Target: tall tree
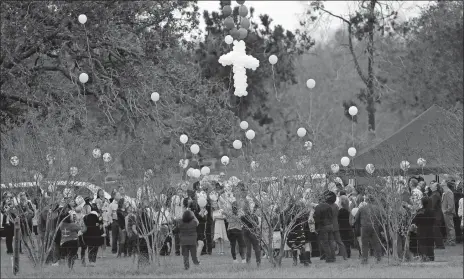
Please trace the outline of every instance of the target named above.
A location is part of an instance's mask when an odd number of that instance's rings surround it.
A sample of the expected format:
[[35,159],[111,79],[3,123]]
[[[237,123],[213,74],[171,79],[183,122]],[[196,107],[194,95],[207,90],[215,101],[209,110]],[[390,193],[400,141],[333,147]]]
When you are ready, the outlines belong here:
[[[368,135],[371,140],[375,138],[376,122],[375,118],[376,108],[375,104],[378,99],[376,88],[381,87],[384,81],[375,74],[375,55],[376,57],[375,40],[375,36],[384,36],[387,28],[396,18],[398,14],[386,1],[369,0],[367,1],[356,1],[358,5],[358,9],[353,13],[346,17],[332,13],[324,7],[324,1],[313,1],[307,11],[309,17],[309,21],[314,21],[324,14],[331,16],[340,20],[345,24],[348,32],[348,46],[357,72],[359,77],[363,82],[366,87],[361,89],[358,95],[358,99],[365,103],[368,116]],[[365,68],[361,66],[360,56],[355,53],[355,43],[353,39],[365,42],[366,47],[363,52],[367,54],[367,74]]]
[[[2,47],[0,61],[2,91],[1,95],[2,131],[10,129],[21,123],[27,110],[39,110],[44,118],[68,119],[73,125],[64,126],[69,133],[88,134],[104,143],[126,145],[131,142],[139,143],[121,160],[127,170],[138,161],[152,161],[153,157],[143,147],[152,146],[152,150],[164,151],[163,144],[177,147],[179,134],[186,133],[204,149],[212,148],[217,137],[226,136],[230,133],[227,122],[234,120],[230,111],[221,104],[221,96],[211,92],[222,92],[219,85],[202,78],[197,64],[192,61],[188,48],[193,46],[184,42],[185,34],[194,31],[198,24],[196,3],[183,1],[99,1],[75,2],[51,1],[47,2],[27,1],[2,1],[1,6],[1,31]],[[156,104],[150,101],[150,94],[155,91],[160,92],[161,98]],[[79,74],[86,72],[90,80],[84,84],[79,82]],[[83,25],[76,20],[80,14],[85,14],[89,20]],[[213,114],[222,116],[217,118]]]
[[437,1],[422,10],[419,16],[394,28],[393,39],[402,43],[390,44],[390,56],[385,66],[391,78],[388,85],[393,88],[392,92],[389,96],[389,101],[394,105],[401,104],[408,109],[413,109],[416,113],[420,113],[435,104],[448,109],[457,105],[463,107],[463,68],[464,50],[463,33],[463,3],[459,1]]

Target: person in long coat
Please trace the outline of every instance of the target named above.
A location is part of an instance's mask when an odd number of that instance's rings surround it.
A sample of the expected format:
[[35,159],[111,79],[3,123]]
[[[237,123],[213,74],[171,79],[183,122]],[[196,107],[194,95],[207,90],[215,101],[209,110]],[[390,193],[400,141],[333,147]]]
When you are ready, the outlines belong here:
[[429,186],[432,192],[432,193],[430,197],[431,201],[430,206],[435,218],[433,230],[434,234],[434,239],[435,245],[437,249],[444,249],[443,234],[442,236],[441,228],[443,221],[443,214],[441,206],[441,196],[438,189],[438,183],[434,183]]
[[427,197],[421,198],[422,208],[418,210],[415,217],[413,221],[417,228],[418,249],[418,253],[422,260],[423,261],[434,261],[434,233],[433,228],[435,219],[434,214],[429,205],[431,203],[431,199]]
[[90,213],[85,216],[84,217],[83,221],[85,225],[86,230],[83,234],[83,239],[85,243],[88,248],[88,253],[89,263],[94,264],[96,261],[99,246],[103,245],[104,239],[102,236],[103,234],[103,222],[101,216],[98,214],[96,206],[93,206]]

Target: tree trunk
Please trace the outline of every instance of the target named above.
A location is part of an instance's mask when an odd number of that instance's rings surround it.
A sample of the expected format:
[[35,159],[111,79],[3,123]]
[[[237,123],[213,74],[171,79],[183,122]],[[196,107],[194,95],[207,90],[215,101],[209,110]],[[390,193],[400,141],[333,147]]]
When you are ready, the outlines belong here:
[[368,43],[367,47],[368,55],[368,73],[367,96],[367,105],[366,109],[368,114],[368,136],[369,140],[374,140],[376,135],[375,134],[375,116],[376,108],[375,110],[374,89],[374,67],[373,69],[374,61],[374,30],[375,16],[374,12],[375,10],[376,0],[371,0],[369,5],[368,34]]

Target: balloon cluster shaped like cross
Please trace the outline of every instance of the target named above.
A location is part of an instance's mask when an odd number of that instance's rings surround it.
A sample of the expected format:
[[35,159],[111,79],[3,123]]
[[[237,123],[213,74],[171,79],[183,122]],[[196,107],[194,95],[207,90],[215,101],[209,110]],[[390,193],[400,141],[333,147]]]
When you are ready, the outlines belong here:
[[226,66],[233,65],[234,79],[234,84],[235,90],[234,95],[241,97],[249,95],[246,90],[248,85],[247,82],[246,69],[250,69],[255,70],[259,67],[259,60],[250,55],[246,55],[246,46],[244,41],[233,41],[234,46],[232,51],[228,53],[223,55],[219,58],[219,62],[222,66]]

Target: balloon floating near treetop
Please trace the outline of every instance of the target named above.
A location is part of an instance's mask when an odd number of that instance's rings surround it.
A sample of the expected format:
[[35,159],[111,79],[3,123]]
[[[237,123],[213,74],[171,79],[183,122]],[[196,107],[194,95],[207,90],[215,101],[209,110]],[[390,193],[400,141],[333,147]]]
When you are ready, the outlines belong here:
[[341,161],[342,166],[347,167],[349,165],[350,161],[351,160],[347,157],[343,157],[342,156]]
[[248,129],[249,125],[247,121],[242,121],[240,124],[240,128],[244,130]]
[[111,153],[105,153],[104,155],[103,153],[103,158],[104,162],[108,162],[107,163],[111,161],[112,159],[111,155],[109,154]]
[[226,16],[226,17],[231,15],[232,13],[232,9],[230,5],[225,5],[227,6],[224,6],[222,11],[224,16]]
[[180,137],[180,141],[182,144],[186,144],[188,141],[188,136],[184,134],[183,133]]
[[226,45],[227,44],[229,45],[233,43],[233,37],[231,35],[227,35],[225,38]]
[[223,156],[221,159],[221,163],[226,166],[227,165],[229,164],[229,157],[227,156]]
[[255,137],[255,132],[253,130],[249,130],[246,132],[246,136],[248,140],[253,140]]
[[307,132],[305,128],[302,127],[297,130],[297,135],[301,138],[305,136]]
[[358,111],[358,110],[356,106],[352,106],[348,109],[350,110],[348,111],[351,116],[353,116],[357,115]]
[[209,174],[210,174],[210,168],[206,166],[205,165],[202,169],[201,167],[201,174],[205,176]]
[[349,156],[353,157],[355,156],[357,151],[356,148],[352,147],[351,146],[348,150],[348,152]]
[[230,16],[228,16],[224,21],[224,25],[226,28],[227,29],[232,30],[235,26],[235,24],[233,18]]
[[236,140],[233,142],[233,146],[235,150],[236,149],[238,150],[242,148],[242,142],[240,140]]
[[239,8],[239,15],[242,17],[246,17],[248,14],[248,9],[245,5],[241,5]]
[[154,91],[151,95],[151,99],[154,103],[155,102],[159,101],[160,97],[159,93],[155,92]]
[[79,23],[84,24],[87,22],[87,16],[84,14],[82,14],[78,16],[78,19]]
[[306,84],[309,89],[313,89],[315,87],[316,83],[314,79],[308,79],[306,83]]
[[269,58],[269,63],[273,65],[277,63],[278,61],[278,59],[276,55],[271,55]]
[[193,144],[190,148],[191,153],[195,154],[195,155],[199,153],[200,149],[198,145],[197,144]]
[[79,81],[84,84],[88,82],[89,78],[88,74],[84,73],[81,73],[79,76]]
[[244,18],[241,19],[240,26],[241,27],[245,29],[249,29],[250,25],[250,23],[249,19],[244,17]]
[[426,163],[426,160],[424,158],[420,158],[417,160],[417,164],[421,167],[423,167],[421,168],[425,167]]
[[373,174],[373,173],[375,170],[375,168],[373,164],[367,164],[365,170],[366,168],[366,170],[369,174]]
[[409,169],[410,165],[411,164],[407,161],[405,160],[401,162],[400,165],[400,166],[403,171],[407,171]]
[[92,154],[95,159],[100,158],[101,156],[101,150],[97,148],[95,148],[94,150],[93,148]]

